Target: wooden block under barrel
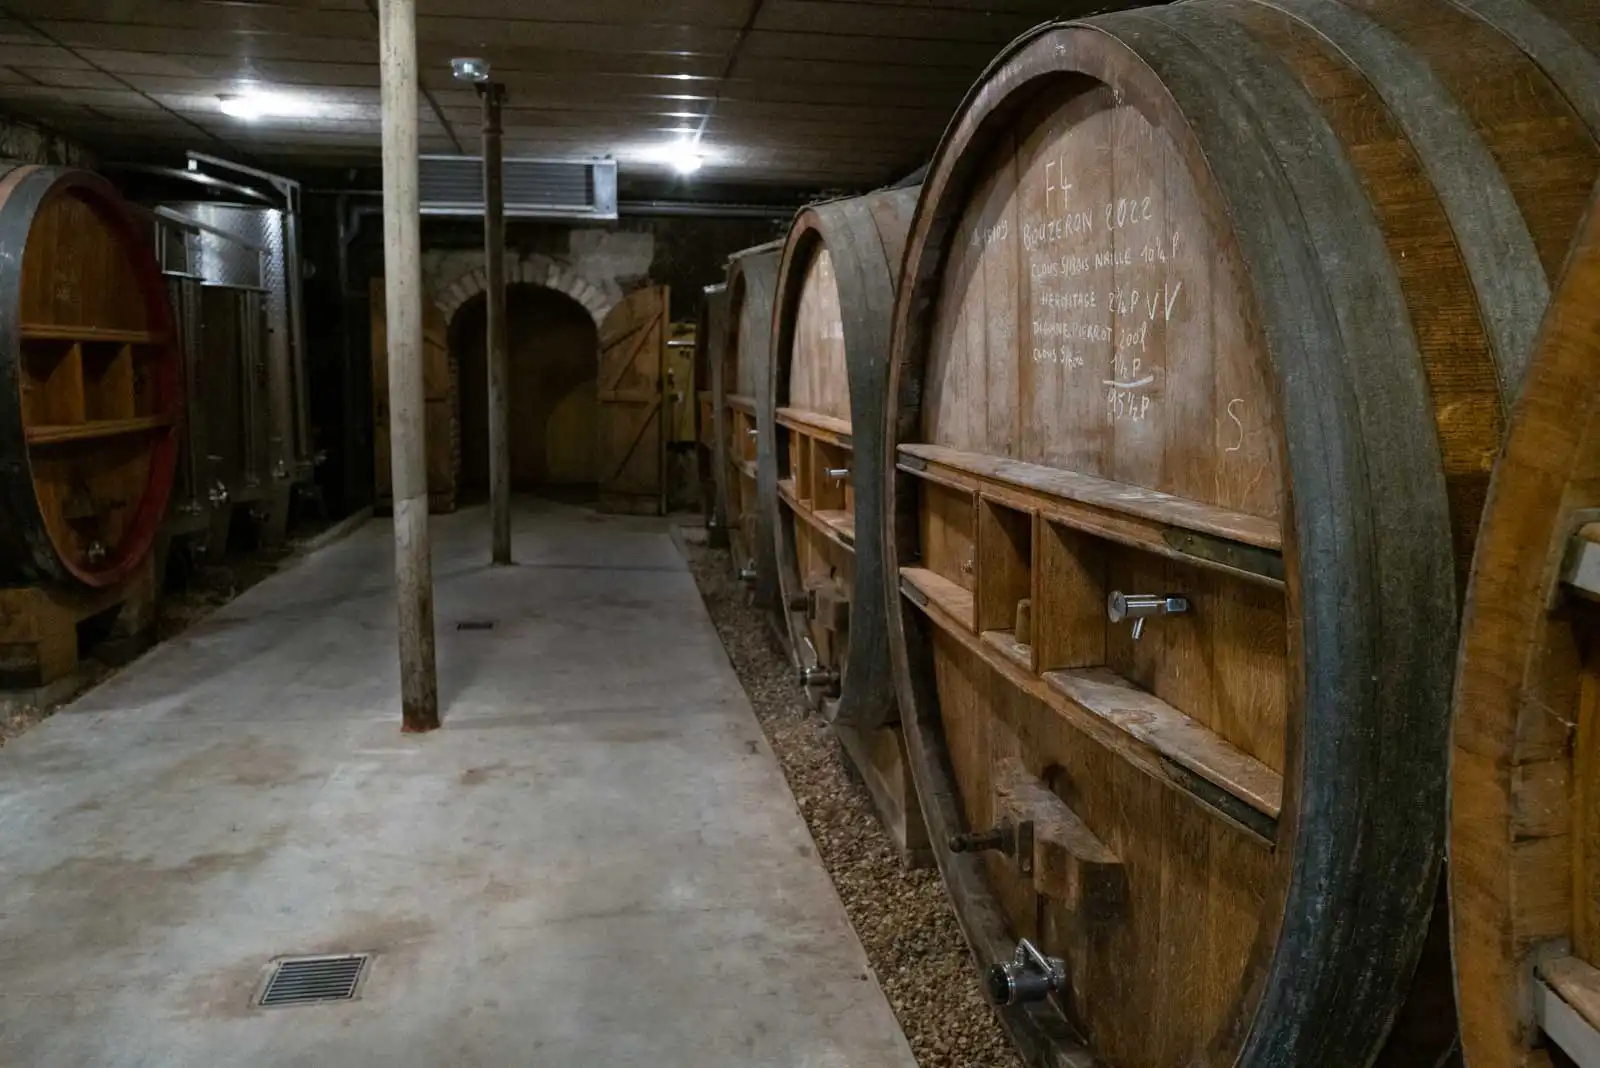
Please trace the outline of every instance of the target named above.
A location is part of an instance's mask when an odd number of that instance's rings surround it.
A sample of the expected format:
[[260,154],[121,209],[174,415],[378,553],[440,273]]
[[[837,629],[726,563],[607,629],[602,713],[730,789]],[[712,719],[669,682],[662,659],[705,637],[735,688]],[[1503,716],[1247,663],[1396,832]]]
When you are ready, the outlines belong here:
[[108,645],[141,646],[154,628],[158,588],[152,555],[124,583],[102,588],[71,588],[47,585],[0,588],[0,689],[27,690],[49,686],[77,671],[86,650],[80,649],[79,626],[87,620],[116,612],[104,636]]
[[823,628],[839,634],[849,630],[851,604],[848,591],[834,581],[824,581],[810,588],[809,613],[813,621]]
[[995,779],[996,814],[1013,828],[1019,872],[1031,878],[1035,889],[1086,920],[1109,915],[1119,906],[1125,895],[1125,874],[1119,857],[1104,845],[1062,799],[1012,758],[998,762]]

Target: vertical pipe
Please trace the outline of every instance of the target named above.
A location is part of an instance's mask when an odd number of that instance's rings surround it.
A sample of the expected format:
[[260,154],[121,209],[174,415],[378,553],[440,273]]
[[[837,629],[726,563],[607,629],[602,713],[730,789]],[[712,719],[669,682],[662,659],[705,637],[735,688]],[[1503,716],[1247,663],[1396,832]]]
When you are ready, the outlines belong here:
[[415,25],[415,0],[379,0],[387,331],[396,586],[403,726],[405,732],[430,731],[439,726],[425,450],[425,406],[423,362],[420,211],[418,185],[418,68]]
[[478,86],[483,102],[483,140],[485,219],[488,415],[491,512],[493,563],[503,565],[512,564],[510,505],[509,391],[504,257],[505,245],[501,109],[504,86],[491,82]]

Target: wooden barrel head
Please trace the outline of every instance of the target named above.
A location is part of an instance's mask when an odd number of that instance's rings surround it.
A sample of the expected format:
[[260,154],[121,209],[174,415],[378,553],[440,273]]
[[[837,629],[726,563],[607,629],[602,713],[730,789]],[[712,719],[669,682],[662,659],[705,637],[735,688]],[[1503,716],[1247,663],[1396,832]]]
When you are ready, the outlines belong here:
[[812,687],[825,706],[837,700],[849,649],[851,613],[856,599],[855,552],[856,521],[850,398],[842,314],[831,253],[823,243],[813,240],[796,268],[801,274],[787,362],[787,391],[779,387],[773,431],[778,434],[778,514],[776,518],[778,573],[792,640],[802,664],[837,674],[833,682]]
[[1408,991],[1427,934],[1442,856],[1449,713],[1459,582],[1470,556],[1489,472],[1555,267],[1547,253],[1579,224],[1578,194],[1600,171],[1579,83],[1562,84],[1499,18],[1549,46],[1560,23],[1529,6],[1418,0],[1197,0],[1039,28],[998,59],[952,123],[923,187],[897,303],[887,444],[891,645],[913,767],[934,840],[960,832],[1004,847],[940,855],[945,880],[980,959],[1007,960],[1020,937],[1063,959],[1067,981],[1050,1002],[1004,1014],[1018,1046],[1042,1064],[1088,1054],[1111,1066],[1371,1064]]
[[883,725],[893,712],[882,589],[882,432],[890,320],[904,239],[919,190],[912,186],[814,206],[800,213],[790,231],[779,269],[775,312],[772,445],[778,468],[775,528],[779,586],[799,666],[814,670],[812,693],[829,717],[869,729]]
[[181,407],[180,364],[164,283],[142,227],[134,225],[118,194],[104,181],[85,172],[20,166],[0,180],[0,242],[9,250],[7,271],[0,272],[0,311],[11,352],[9,402],[0,406],[0,432],[10,458],[4,479],[10,544],[6,562],[19,578],[109,586],[130,574],[149,550],[169,500],[175,469],[175,430]]
[[772,552],[771,507],[762,507],[776,495],[776,465],[771,453],[762,449],[761,422],[770,387],[772,306],[780,245],[770,244],[743,251],[731,259],[728,266],[726,343],[722,363],[724,428],[723,447],[727,492],[727,522],[735,569],[754,569],[752,589],[758,603],[769,610],[778,603],[776,568]]
[[1451,874],[1454,945],[1464,1053],[1471,1068],[1547,1067],[1566,1064],[1543,1031],[1562,1034],[1561,1013],[1576,1014],[1589,1028],[1600,1028],[1600,737],[1600,523],[1600,253],[1600,210],[1595,210],[1552,305],[1491,489],[1464,614],[1452,770]]

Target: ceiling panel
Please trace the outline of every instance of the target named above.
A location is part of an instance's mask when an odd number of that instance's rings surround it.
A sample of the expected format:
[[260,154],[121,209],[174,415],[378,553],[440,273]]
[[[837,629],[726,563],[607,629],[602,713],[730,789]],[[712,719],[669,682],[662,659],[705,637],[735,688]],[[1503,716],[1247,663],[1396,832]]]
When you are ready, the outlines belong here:
[[993,11],[985,7],[976,10],[926,5],[864,5],[848,0],[768,0],[761,8],[754,28],[768,31],[863,35],[900,40],[978,41],[1001,45],[1040,20],[1034,16]]
[[[707,185],[723,179],[795,189],[867,185],[893,177],[927,157],[971,81],[1014,35],[1077,0],[417,0],[422,86],[419,136],[428,151],[476,150],[481,111],[476,92],[449,80],[448,59],[461,54],[483,55],[507,88],[506,153],[537,156],[612,155],[625,178],[668,174],[650,159],[676,140],[696,139],[707,159]],[[0,104],[8,113],[30,115],[95,144],[146,154],[195,147],[231,153],[250,163],[335,166],[376,164],[381,149],[376,0],[0,0]],[[297,102],[303,113],[251,123],[221,115],[219,97],[253,89],[278,90]],[[672,182],[678,194],[693,193],[693,182]]]

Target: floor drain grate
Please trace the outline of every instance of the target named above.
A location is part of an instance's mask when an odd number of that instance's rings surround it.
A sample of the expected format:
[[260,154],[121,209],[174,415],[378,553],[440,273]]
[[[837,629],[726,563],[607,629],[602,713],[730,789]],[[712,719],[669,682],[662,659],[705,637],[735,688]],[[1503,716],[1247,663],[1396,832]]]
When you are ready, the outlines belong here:
[[256,1001],[257,1007],[287,1007],[353,999],[366,975],[371,958],[369,953],[288,958],[277,960]]
[[459,631],[488,631],[494,629],[495,625],[494,621],[482,620],[469,620],[457,622],[456,629]]

